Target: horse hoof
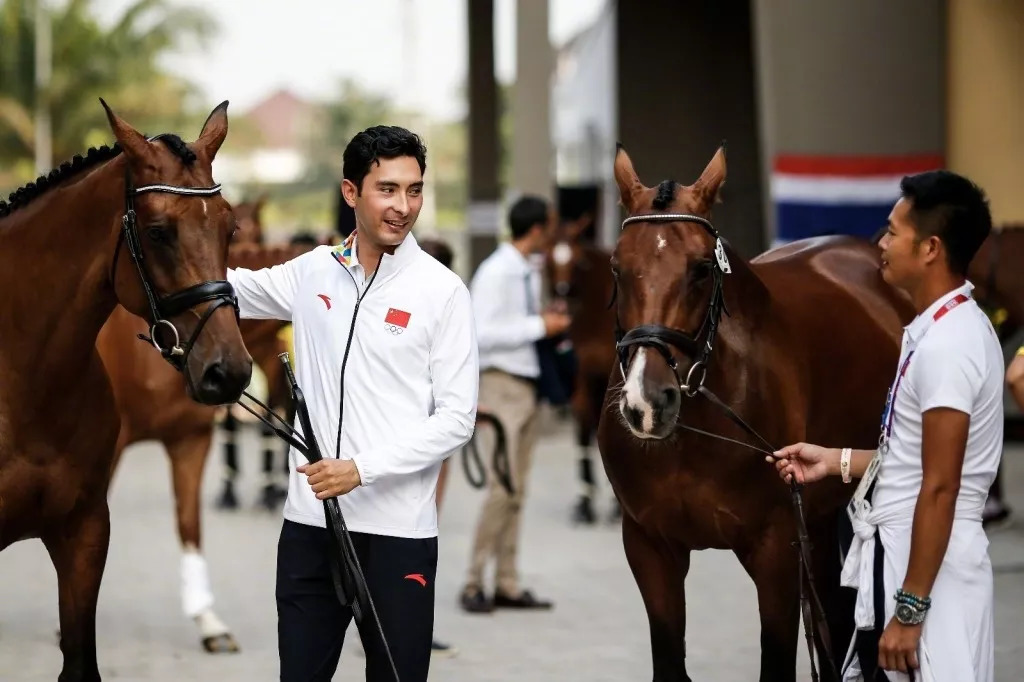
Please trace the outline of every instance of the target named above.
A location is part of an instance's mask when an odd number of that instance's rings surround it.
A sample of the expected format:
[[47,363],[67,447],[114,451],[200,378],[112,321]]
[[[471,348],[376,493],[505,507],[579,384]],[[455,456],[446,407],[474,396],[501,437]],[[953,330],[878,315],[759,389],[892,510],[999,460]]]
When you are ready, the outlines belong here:
[[596,515],[589,497],[581,497],[574,508],[573,518],[575,522],[590,525],[596,523]]
[[220,509],[226,509],[233,510],[238,508],[239,504],[232,484],[226,483],[224,488],[220,496],[217,501],[217,507]]
[[239,645],[230,633],[224,633],[219,635],[202,638],[202,645],[205,651],[212,654],[227,653],[236,653],[240,651]]
[[279,506],[287,497],[287,491],[276,485],[270,484],[263,487],[260,503],[261,506],[270,511],[275,511]]

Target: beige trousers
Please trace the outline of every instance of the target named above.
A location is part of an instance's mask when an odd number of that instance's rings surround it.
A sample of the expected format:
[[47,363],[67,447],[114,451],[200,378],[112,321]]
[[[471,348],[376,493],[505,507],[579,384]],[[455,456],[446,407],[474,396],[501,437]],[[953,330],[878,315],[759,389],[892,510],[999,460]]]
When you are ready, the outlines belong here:
[[493,467],[493,456],[496,440],[492,429],[485,427],[478,436],[481,454],[487,460],[488,476],[488,492],[478,521],[467,580],[466,590],[482,590],[485,565],[493,557],[496,562],[495,587],[505,596],[517,597],[520,591],[516,563],[521,514],[533,452],[537,437],[538,407],[535,388],[532,384],[496,370],[485,370],[481,375],[479,390],[479,408],[494,415],[504,427],[508,451],[510,476],[514,493],[510,495],[500,483]]

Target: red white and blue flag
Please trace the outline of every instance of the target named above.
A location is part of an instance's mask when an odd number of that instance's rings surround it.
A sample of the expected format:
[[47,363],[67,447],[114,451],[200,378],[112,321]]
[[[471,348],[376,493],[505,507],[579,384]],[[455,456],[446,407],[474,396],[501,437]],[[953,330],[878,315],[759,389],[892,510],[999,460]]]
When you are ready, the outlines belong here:
[[780,155],[775,157],[771,178],[771,193],[776,219],[776,244],[809,237],[833,234],[846,234],[869,238],[887,223],[889,213],[900,195],[899,184],[903,176],[944,167],[943,156],[935,154],[901,156],[870,156]]

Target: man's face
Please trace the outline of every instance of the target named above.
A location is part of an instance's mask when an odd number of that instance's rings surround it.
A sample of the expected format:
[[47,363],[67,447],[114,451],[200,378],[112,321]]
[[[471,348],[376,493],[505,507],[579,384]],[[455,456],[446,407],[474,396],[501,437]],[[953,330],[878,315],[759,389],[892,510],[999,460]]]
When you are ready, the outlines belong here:
[[554,207],[549,207],[548,212],[548,219],[545,224],[534,226],[532,233],[533,237],[532,248],[532,253],[540,253],[545,251],[557,240],[558,224],[558,218],[557,213]]
[[422,206],[423,177],[417,160],[409,155],[388,159],[380,159],[371,165],[369,172],[362,181],[361,193],[350,180],[343,180],[343,193],[347,203],[355,210],[360,239],[366,239],[379,247],[397,246],[401,244],[415,223]]
[[887,232],[880,241],[883,279],[891,285],[905,289],[911,288],[923,276],[926,266],[938,255],[939,239],[931,236],[921,241],[911,217],[912,203],[908,200],[902,197],[895,205],[890,214]]

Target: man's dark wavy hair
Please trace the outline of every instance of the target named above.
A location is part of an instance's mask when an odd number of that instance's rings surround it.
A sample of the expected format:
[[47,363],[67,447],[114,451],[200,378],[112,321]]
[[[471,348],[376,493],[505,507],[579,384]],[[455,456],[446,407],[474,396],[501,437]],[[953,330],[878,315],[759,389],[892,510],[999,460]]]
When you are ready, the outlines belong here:
[[944,245],[950,270],[958,275],[965,276],[970,262],[991,231],[992,221],[988,202],[983,191],[969,179],[947,170],[935,170],[904,177],[900,186],[902,196],[911,202],[910,216],[918,234],[918,240],[934,236],[939,238]]
[[347,146],[343,154],[343,178],[353,182],[361,195],[363,179],[369,174],[372,164],[379,163],[379,159],[390,159],[406,156],[415,158],[423,174],[426,168],[426,147],[417,135],[402,127],[378,125],[368,128],[354,136]]

